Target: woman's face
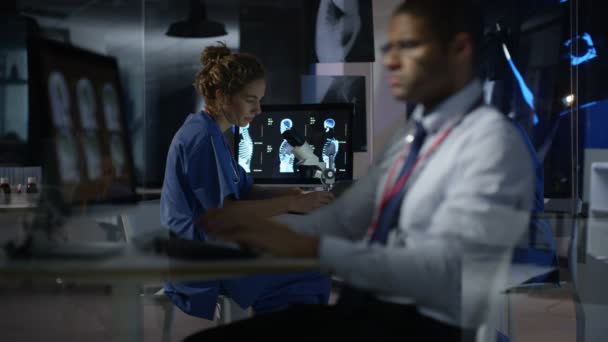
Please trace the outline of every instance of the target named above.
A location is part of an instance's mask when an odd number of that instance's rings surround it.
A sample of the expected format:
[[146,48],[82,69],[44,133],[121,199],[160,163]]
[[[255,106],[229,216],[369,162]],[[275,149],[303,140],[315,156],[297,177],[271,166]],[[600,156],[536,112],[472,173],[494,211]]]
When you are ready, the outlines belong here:
[[248,84],[239,92],[230,99],[229,103],[224,106],[224,111],[227,121],[240,127],[246,127],[255,117],[255,116],[261,113],[260,102],[265,93],[266,85],[264,78],[252,81]]

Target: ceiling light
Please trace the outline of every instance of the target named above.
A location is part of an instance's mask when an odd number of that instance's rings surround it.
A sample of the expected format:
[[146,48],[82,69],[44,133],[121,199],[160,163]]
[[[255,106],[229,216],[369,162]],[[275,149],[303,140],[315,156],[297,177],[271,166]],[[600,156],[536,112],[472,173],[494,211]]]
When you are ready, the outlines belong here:
[[186,20],[179,21],[172,23],[166,33],[167,36],[182,38],[207,38],[227,35],[224,24],[207,19],[205,0],[190,0],[189,14]]

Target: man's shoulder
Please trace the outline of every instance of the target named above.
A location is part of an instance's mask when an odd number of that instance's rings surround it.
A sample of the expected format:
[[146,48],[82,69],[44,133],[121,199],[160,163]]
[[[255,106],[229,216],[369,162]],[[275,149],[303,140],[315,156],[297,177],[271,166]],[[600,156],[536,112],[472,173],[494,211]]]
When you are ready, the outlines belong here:
[[462,134],[465,138],[466,150],[474,155],[486,155],[484,159],[488,162],[502,162],[515,160],[522,161],[529,157],[530,163],[514,163],[524,168],[530,167],[530,172],[532,175],[532,169],[533,161],[526,145],[519,130],[511,119],[497,109],[492,106],[483,106],[472,112],[464,121],[462,127],[466,131]]
[[465,117],[463,124],[463,129],[477,136],[486,135],[492,135],[498,138],[509,138],[517,137],[517,130],[512,121],[507,116],[491,105],[483,105],[475,110]]

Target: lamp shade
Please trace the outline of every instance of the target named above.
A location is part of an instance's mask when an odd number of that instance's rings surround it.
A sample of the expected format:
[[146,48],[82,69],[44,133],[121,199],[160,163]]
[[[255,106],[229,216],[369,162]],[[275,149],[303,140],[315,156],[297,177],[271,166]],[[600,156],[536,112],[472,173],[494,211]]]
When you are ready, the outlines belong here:
[[213,21],[207,19],[206,9],[204,1],[198,0],[190,0],[189,17],[185,20],[183,20],[172,23],[166,33],[167,36],[182,38],[205,38],[223,36],[227,34],[224,24],[219,22]]

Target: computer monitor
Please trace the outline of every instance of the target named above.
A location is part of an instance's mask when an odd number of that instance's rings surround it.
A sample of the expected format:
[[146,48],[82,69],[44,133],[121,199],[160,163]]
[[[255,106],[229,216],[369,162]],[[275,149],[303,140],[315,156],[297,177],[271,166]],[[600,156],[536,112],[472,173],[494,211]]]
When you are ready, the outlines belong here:
[[354,109],[353,104],[298,104],[294,105],[268,105],[262,106],[262,113],[258,116],[246,127],[235,129],[234,153],[235,159],[253,178],[256,184],[289,184],[308,185],[321,184],[318,179],[304,177],[298,170],[297,161],[282,133],[286,130],[293,129],[310,144],[319,159],[329,165],[333,157],[335,165],[337,181],[352,180],[353,172],[352,133],[352,124]]
[[68,205],[98,203],[113,203],[132,202],[136,200],[131,144],[128,131],[119,73],[116,59],[59,42],[39,38],[32,46],[30,53],[31,67],[30,92],[36,104],[30,112],[30,149],[42,166],[45,183],[43,187],[50,191],[57,189],[57,199]]

